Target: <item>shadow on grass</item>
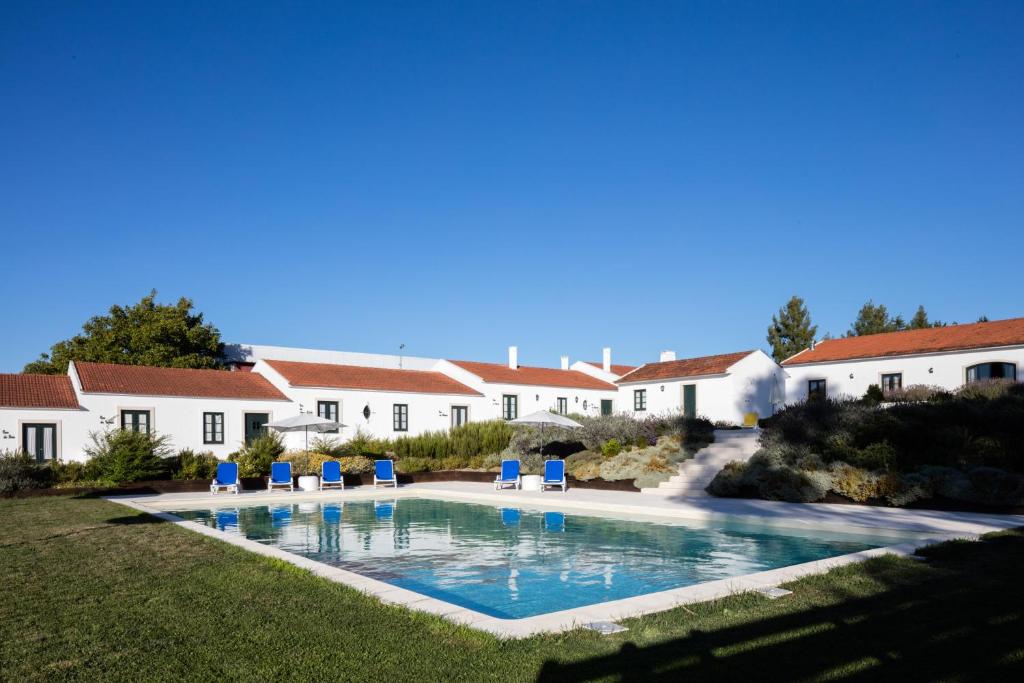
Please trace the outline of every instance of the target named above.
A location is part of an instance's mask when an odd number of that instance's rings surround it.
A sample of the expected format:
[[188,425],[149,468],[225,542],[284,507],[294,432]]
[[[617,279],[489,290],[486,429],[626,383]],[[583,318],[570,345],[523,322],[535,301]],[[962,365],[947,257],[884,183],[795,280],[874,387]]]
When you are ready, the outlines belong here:
[[165,520],[159,518],[148,514],[140,514],[136,515],[132,515],[112,518],[105,520],[108,524],[129,526],[130,525],[157,524],[165,523]]
[[812,608],[748,623],[705,631],[693,630],[688,636],[645,647],[626,642],[616,654],[570,663],[544,662],[538,681],[587,681],[612,677],[623,681],[714,680],[784,681],[797,680],[974,680],[983,681],[1024,680],[1024,592],[1019,575],[1024,562],[1024,535],[1017,533],[994,536],[978,544],[949,544],[925,553],[930,559],[929,566],[910,566],[907,561],[866,563],[863,568],[885,588],[870,597],[849,599],[833,606]]

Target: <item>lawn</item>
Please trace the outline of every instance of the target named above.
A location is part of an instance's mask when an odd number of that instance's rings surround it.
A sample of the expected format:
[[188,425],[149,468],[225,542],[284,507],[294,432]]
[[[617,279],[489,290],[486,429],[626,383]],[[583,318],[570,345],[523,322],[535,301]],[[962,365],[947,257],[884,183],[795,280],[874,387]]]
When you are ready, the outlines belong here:
[[588,680],[1024,680],[1024,532],[993,534],[980,543],[951,543],[928,550],[926,562],[887,557],[788,584],[795,594],[773,602],[756,595],[742,595],[625,622],[629,632],[607,638],[586,631],[507,642],[439,619],[387,606],[347,588],[103,500],[58,498],[0,500],[0,679],[13,681],[54,680],[377,680],[381,681]]

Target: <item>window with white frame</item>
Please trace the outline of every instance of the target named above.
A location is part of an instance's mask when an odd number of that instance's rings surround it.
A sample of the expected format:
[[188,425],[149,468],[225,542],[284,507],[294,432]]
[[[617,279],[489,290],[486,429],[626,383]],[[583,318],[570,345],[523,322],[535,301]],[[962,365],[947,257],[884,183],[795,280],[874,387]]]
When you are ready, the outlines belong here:
[[397,432],[403,432],[408,431],[408,404],[393,404],[393,429]]
[[636,389],[634,392],[634,411],[645,411],[647,408],[647,389]]

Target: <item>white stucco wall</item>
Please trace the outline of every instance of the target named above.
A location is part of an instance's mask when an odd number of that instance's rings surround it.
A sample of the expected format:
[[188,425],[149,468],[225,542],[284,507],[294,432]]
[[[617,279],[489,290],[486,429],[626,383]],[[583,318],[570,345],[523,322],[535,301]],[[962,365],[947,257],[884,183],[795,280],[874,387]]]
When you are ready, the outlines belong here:
[[68,453],[78,455],[84,442],[84,428],[86,421],[83,411],[75,409],[66,409],[0,408],[0,451],[24,450],[22,424],[29,423],[54,424],[56,428],[57,454],[58,459],[66,458]]
[[862,397],[870,384],[880,384],[882,374],[903,373],[903,387],[922,384],[937,386],[952,390],[962,386],[966,380],[966,371],[969,366],[987,362],[1008,362],[1017,364],[1018,379],[1022,379],[1021,374],[1024,369],[1024,346],[991,349],[846,361],[786,366],[786,403],[793,403],[806,400],[808,390],[808,381],[814,379],[825,379],[829,397]]
[[[473,395],[376,391],[330,388],[293,387],[276,371],[264,362],[258,362],[252,370],[265,377],[294,402],[294,414],[298,414],[300,404],[303,411],[316,414],[318,401],[335,401],[339,403],[339,420],[346,425],[335,437],[345,441],[355,435],[357,428],[363,432],[380,438],[392,438],[415,435],[428,431],[446,431],[450,426],[452,406],[460,405],[469,407],[469,421],[478,421],[491,418],[479,416],[489,414],[484,397]],[[408,405],[408,432],[398,432],[394,430],[393,407],[396,403]],[[370,407],[370,419],[364,418],[363,411],[366,406]]]
[[[690,384],[696,385],[696,415],[712,420],[740,424],[746,412],[757,412],[761,418],[773,414],[773,397],[780,408],[784,390],[783,371],[770,357],[760,351],[755,351],[731,366],[726,374],[717,375],[620,384],[620,399],[624,412],[639,418],[648,415],[674,415],[682,412],[684,386]],[[647,411],[634,411],[634,392],[638,389],[647,389]]]

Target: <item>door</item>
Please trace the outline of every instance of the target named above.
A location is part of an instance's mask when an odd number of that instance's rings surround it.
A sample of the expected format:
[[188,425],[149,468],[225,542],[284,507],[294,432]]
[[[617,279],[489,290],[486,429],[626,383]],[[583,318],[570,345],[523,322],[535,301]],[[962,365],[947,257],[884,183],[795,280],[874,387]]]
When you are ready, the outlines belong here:
[[612,410],[613,404],[612,400],[606,399],[601,399],[601,416],[608,416],[612,415]]
[[682,386],[683,398],[682,402],[683,406],[683,415],[687,418],[694,418],[697,416],[696,397],[696,384],[687,384]]
[[468,423],[468,406],[452,406],[451,411],[451,427],[458,427]]
[[245,443],[248,444],[266,432],[266,428],[264,425],[270,421],[270,415],[267,413],[245,413]]
[[38,462],[50,461],[56,458],[56,425],[51,423],[22,424],[22,444],[25,451]]

